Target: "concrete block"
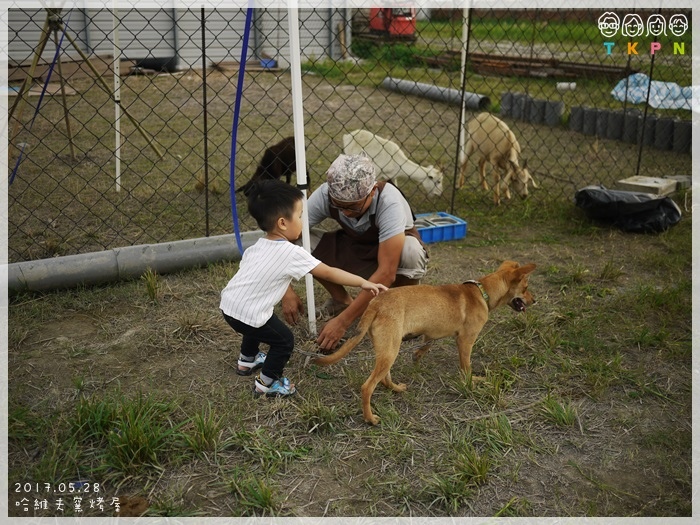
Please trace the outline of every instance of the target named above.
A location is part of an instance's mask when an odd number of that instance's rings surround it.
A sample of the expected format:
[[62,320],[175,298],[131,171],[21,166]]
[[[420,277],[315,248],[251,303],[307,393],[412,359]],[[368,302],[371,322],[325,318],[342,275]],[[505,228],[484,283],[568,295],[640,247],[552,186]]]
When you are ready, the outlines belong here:
[[642,192],[662,196],[668,195],[672,193],[676,190],[677,182],[666,178],[639,176],[634,176],[616,182],[616,186],[619,190]]
[[689,175],[674,175],[668,176],[663,178],[677,182],[676,190],[689,189],[692,185],[692,177]]

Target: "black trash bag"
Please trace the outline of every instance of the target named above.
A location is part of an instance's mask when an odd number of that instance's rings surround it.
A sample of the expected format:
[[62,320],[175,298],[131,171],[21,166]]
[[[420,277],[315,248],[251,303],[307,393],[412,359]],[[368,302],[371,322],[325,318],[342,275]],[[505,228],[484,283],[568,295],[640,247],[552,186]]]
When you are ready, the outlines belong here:
[[682,211],[670,197],[660,197],[646,193],[616,190],[611,190],[601,186],[588,186],[577,191],[574,198],[576,206],[582,209],[589,218],[609,223],[626,232],[651,233],[658,233],[666,230],[680,221]]

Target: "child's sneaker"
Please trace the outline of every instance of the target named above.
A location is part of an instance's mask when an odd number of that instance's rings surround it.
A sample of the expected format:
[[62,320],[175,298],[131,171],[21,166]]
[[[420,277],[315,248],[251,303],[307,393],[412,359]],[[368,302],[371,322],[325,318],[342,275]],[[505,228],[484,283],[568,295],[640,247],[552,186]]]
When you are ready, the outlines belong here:
[[260,351],[256,356],[254,360],[249,362],[238,359],[236,374],[243,376],[248,376],[263,366],[263,364],[266,358],[266,354]]
[[263,383],[259,376],[257,376],[254,383],[253,389],[254,395],[259,396],[264,394],[268,397],[287,397],[295,394],[296,390],[294,385],[290,383],[289,379],[285,377],[276,380],[268,386]]

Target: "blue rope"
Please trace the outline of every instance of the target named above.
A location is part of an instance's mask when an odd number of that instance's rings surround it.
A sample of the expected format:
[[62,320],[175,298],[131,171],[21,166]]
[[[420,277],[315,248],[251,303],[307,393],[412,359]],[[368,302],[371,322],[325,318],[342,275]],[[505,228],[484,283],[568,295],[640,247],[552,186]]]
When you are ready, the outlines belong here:
[[[30,132],[38,114],[55,66],[57,62],[67,28],[67,21],[64,25],[63,31],[52,62],[49,69],[42,91],[29,127]],[[21,149],[9,181],[9,185],[12,184],[17,174],[19,166],[23,157],[25,146],[26,148],[26,143],[24,143]],[[47,27],[48,32],[52,30]],[[70,18],[70,12],[69,14],[68,21]],[[25,96],[24,92],[21,96]]]
[[235,168],[237,137],[237,133],[244,80],[244,77],[249,37],[253,13],[252,0],[249,0],[249,6],[247,10],[240,64],[234,109],[231,144],[230,179],[230,194],[232,210],[232,216],[234,231],[238,248],[241,255],[243,254],[243,248],[241,238],[237,208],[235,190]]

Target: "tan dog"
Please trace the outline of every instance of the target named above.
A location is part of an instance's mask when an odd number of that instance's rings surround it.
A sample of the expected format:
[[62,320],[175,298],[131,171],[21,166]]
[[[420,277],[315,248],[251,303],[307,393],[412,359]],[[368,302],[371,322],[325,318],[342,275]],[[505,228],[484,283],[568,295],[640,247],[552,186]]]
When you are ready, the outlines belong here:
[[504,261],[497,271],[476,281],[438,286],[420,285],[390,289],[373,299],[359,322],[359,333],[350,339],[337,351],[332,354],[314,359],[314,364],[325,365],[333,364],[348,354],[369,331],[375,351],[375,368],[361,389],[364,420],[375,425],[380,419],[372,413],[370,403],[373,392],[380,381],[387,387],[396,392],[406,391],[406,385],[392,383],[390,370],[399,352],[402,339],[411,336],[423,335],[424,345],[414,352],[414,360],[420,359],[430,348],[430,341],[455,335],[459,352],[461,370],[466,374],[471,374],[471,353],[473,345],[487,320],[489,311],[504,304],[508,304],[516,311],[521,312],[536,301],[528,290],[528,278],[535,268],[534,264],[520,265],[513,261]]

